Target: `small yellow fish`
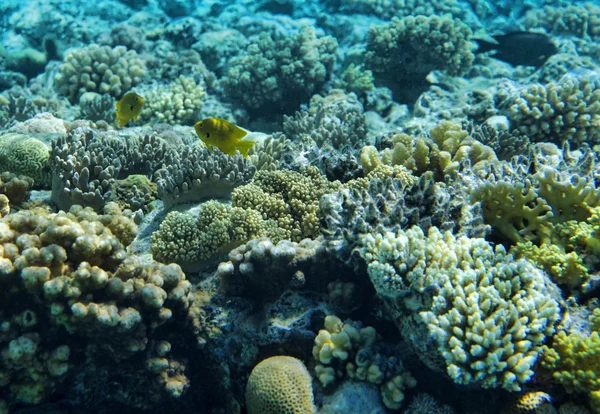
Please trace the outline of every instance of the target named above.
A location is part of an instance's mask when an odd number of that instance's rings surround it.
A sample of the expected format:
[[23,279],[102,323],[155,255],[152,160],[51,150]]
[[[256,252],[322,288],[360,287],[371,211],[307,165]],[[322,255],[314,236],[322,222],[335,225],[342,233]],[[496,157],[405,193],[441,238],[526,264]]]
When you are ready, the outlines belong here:
[[120,127],[124,127],[128,123],[130,119],[137,120],[142,109],[144,103],[144,99],[140,96],[134,92],[130,92],[125,94],[121,100],[116,103],[116,109],[117,107],[116,115],[119,122]]
[[240,140],[249,133],[248,132],[225,120],[217,118],[208,118],[197,122],[194,126],[195,130],[201,141],[205,143],[210,151],[214,145],[222,151],[222,152],[231,156],[235,155],[236,149],[245,157],[248,157],[248,152],[256,142]]

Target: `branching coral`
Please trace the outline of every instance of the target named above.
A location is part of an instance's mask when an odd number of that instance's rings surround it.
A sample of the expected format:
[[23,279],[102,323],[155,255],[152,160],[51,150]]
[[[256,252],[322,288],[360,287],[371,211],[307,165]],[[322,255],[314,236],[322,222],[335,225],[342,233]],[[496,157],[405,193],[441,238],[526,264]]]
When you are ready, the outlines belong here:
[[407,82],[415,79],[422,80],[432,70],[443,70],[453,75],[464,74],[470,67],[474,59],[472,51],[473,46],[469,39],[472,31],[462,22],[448,17],[430,16],[409,16],[404,18],[394,17],[389,24],[372,27],[369,31],[367,42],[367,66],[379,77],[387,80],[398,88],[408,87]]
[[297,33],[287,37],[280,36],[274,37],[265,32],[252,40],[244,53],[231,59],[228,72],[221,82],[228,95],[239,100],[247,108],[253,110],[268,109],[280,112],[296,108],[302,102],[320,89],[331,75],[336,56],[337,44],[336,40],[329,36],[323,36],[311,27],[305,27]]
[[468,132],[459,125],[448,121],[442,121],[436,127],[432,128],[428,137],[413,137],[403,133],[391,136],[392,148],[386,148],[380,153],[374,146],[367,146],[362,149],[360,160],[362,166],[367,172],[381,164],[394,165],[403,165],[417,175],[420,175],[427,171],[432,171],[437,181],[443,181],[444,176],[457,172],[460,167],[462,161],[468,161],[471,167],[476,169],[488,163],[497,159],[493,150],[470,136]]
[[140,117],[141,122],[158,122],[171,124],[188,125],[193,125],[199,118],[199,112],[202,108],[205,95],[205,91],[203,86],[190,77],[181,76],[167,85],[155,87],[148,90],[140,88],[139,93],[143,95],[145,100],[145,104]]
[[366,381],[379,385],[382,398],[386,407],[396,410],[400,408],[405,397],[404,392],[416,385],[416,380],[409,371],[405,370],[402,364],[393,353],[394,350],[385,349],[376,343],[377,334],[374,328],[369,326],[363,327],[351,321],[342,322],[337,316],[329,315],[325,317],[324,328],[320,330],[314,341],[313,356],[317,362],[315,370],[319,380],[324,386],[331,385],[338,378],[345,376],[351,379]]
[[[400,327],[405,326],[408,319],[414,332],[405,332],[417,349],[427,349],[429,339],[435,340],[437,355],[427,357],[427,351],[419,355],[434,368],[444,368],[455,383],[479,385],[485,388],[501,387],[510,390],[517,390],[533,376],[533,368],[545,339],[554,333],[554,326],[560,318],[560,308],[553,296],[558,290],[541,271],[525,260],[515,261],[500,245],[494,249],[486,240],[453,236],[449,231],[443,234],[433,226],[426,237],[417,226],[408,230],[367,235],[363,243],[362,254],[368,265],[369,276],[378,294],[384,299],[391,316]],[[429,336],[418,335],[425,326]],[[415,312],[421,320],[414,322]]]
[[505,112],[512,122],[512,127],[526,135],[534,142],[554,142],[560,144],[567,142],[575,146],[587,143],[592,145],[600,142],[600,134],[598,126],[600,122],[600,90],[598,77],[590,73],[590,76],[567,75],[558,82],[551,82],[545,85],[537,84],[526,86],[509,93],[511,96],[505,104]]
[[175,212],[169,213],[156,232],[151,235],[151,252],[157,260],[179,263],[186,271],[197,271],[207,264],[209,259],[218,258],[218,254],[224,254],[236,246],[252,239],[267,236],[277,237],[278,231],[274,223],[266,223],[258,211],[231,206],[212,200],[204,203],[200,206],[197,217],[191,214]]
[[313,139],[320,148],[326,145],[339,149],[345,146],[354,147],[365,143],[367,132],[367,126],[363,107],[354,94],[346,94],[339,90],[332,90],[324,98],[318,95],[313,97],[307,110],[297,111],[293,117],[284,116],[283,127],[283,132],[288,138],[298,141],[306,137]]
[[134,86],[141,82],[146,73],[145,63],[134,50],[128,50],[123,46],[110,47],[92,44],[84,48],[72,50],[65,58],[65,62],[58,68],[58,73],[54,79],[56,87],[60,93],[68,97],[71,103],[77,103],[81,95],[86,92],[96,92],[102,94],[107,93],[114,97],[119,99]]

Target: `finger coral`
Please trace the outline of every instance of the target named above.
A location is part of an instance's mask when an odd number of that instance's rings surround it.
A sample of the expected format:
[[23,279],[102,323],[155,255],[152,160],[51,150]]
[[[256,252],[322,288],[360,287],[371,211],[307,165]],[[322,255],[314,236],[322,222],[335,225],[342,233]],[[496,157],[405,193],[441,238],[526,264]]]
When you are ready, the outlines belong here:
[[[525,260],[515,261],[500,245],[495,248],[483,239],[456,237],[449,232],[443,233],[433,226],[426,237],[420,228],[414,227],[408,230],[367,235],[361,252],[367,263],[369,276],[378,294],[385,299],[386,308],[401,329],[412,329],[406,333],[426,364],[437,369],[444,369],[452,380],[459,384],[477,385],[486,388],[501,387],[508,390],[517,390],[532,378],[534,365],[542,349],[544,341],[554,333],[555,325],[561,318],[559,304],[553,297],[559,290],[547,278],[545,274]],[[435,344],[435,349],[428,349],[431,339]]]

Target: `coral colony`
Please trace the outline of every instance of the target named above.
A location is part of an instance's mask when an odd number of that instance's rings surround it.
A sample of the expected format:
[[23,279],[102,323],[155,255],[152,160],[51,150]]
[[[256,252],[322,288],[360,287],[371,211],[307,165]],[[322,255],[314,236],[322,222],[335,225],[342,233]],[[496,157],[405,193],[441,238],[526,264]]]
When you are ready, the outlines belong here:
[[331,414],[404,413],[411,414],[600,413],[600,6],[595,2],[559,0],[506,1],[484,0],[104,0],[98,1],[0,0],[0,399],[0,414],[41,412],[72,413]]

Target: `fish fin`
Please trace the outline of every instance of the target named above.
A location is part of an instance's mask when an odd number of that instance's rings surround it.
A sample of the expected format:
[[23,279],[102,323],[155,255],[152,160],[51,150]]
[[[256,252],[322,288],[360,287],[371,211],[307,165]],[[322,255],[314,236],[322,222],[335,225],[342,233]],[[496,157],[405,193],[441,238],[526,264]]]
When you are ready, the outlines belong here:
[[244,158],[247,158],[249,150],[255,145],[255,142],[251,141],[247,141],[241,140],[235,145]]
[[118,118],[119,124],[121,128],[122,128],[127,125],[127,124],[129,120],[129,119],[122,118]]
[[121,102],[119,101],[116,102],[116,108],[118,112],[120,110]]
[[238,140],[242,138],[248,134],[248,131],[245,130],[238,127],[234,125],[233,127],[232,136],[234,139]]

